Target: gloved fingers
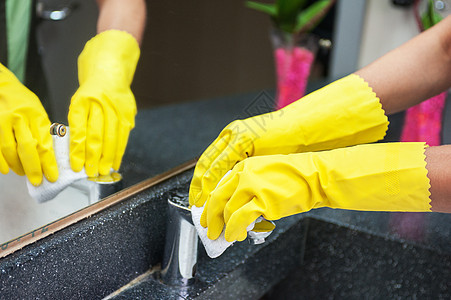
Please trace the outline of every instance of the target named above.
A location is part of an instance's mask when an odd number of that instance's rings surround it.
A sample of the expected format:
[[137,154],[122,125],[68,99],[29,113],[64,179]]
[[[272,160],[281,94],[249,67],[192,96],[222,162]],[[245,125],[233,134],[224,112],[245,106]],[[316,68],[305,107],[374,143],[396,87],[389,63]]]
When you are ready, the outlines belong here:
[[[202,217],[206,219],[208,230],[208,236],[210,239],[214,239],[218,238],[222,231],[225,223],[225,212],[224,210],[231,198],[235,194],[236,188],[239,183],[239,176],[236,176],[236,174],[229,174],[227,178],[223,178],[218,186],[209,196],[206,203],[207,205],[204,209],[204,213]],[[243,199],[244,203],[247,203],[246,199],[248,197],[244,194],[242,194]],[[252,199],[247,199],[248,201]]]
[[243,241],[247,236],[247,227],[259,217],[262,213],[258,205],[253,201],[251,201],[246,204],[234,212],[226,223],[225,235],[225,239],[229,242],[238,241]]
[[9,168],[7,163],[4,157],[3,156],[2,152],[0,150],[0,173],[5,174],[7,174],[9,172]]
[[59,176],[59,173],[55,156],[54,152],[53,151],[48,151],[40,153],[40,158],[42,163],[42,167],[43,173],[47,180],[51,182],[56,182]]
[[27,123],[22,119],[18,119],[14,127],[17,143],[17,151],[23,167],[24,171],[28,178],[30,183],[36,186],[40,185],[42,181],[42,168],[40,159],[37,148],[38,144],[37,140],[33,137],[32,133]]
[[202,214],[201,213],[200,223],[202,227],[207,228],[208,224],[207,220],[209,201],[206,201],[204,205],[204,208]]
[[[223,230],[225,222],[224,221],[223,209],[225,204],[228,200],[228,198],[215,197],[214,195],[210,195],[205,205],[203,213],[201,217],[201,225],[208,228],[207,234],[208,238],[214,240],[218,238]],[[210,197],[214,197],[213,199]]]
[[240,185],[239,181],[241,176],[244,175],[240,172],[231,179],[226,182],[219,188],[218,193],[220,193],[225,197],[229,198],[225,204],[223,210],[223,215],[226,224],[232,215],[239,209],[247,204],[255,198],[255,192],[251,188]]
[[88,123],[89,105],[90,104],[82,103],[87,101],[77,98],[80,96],[74,95],[74,97],[72,98],[68,116],[68,120],[70,129],[70,162],[72,170],[76,172],[80,172],[83,168],[85,164],[86,154],[86,136]]
[[190,185],[189,197],[190,205],[195,205],[198,207],[202,207],[205,202],[204,199],[201,199],[203,194],[203,178],[205,174],[209,169],[215,159],[220,155],[227,145],[228,141],[228,137],[220,136],[214,140],[201,155],[197,163],[193,174],[193,178]]
[[122,160],[122,158],[125,152],[128,141],[130,131],[130,127],[126,126],[119,126],[118,130],[116,154],[115,155],[113,163],[113,169],[117,171],[119,170]]
[[105,127],[104,126],[104,116],[102,108],[100,104],[94,101],[92,101],[90,105],[90,110],[87,124],[86,135],[86,155],[85,170],[88,177],[97,177],[99,174],[99,163],[102,153],[103,144]]
[[200,195],[195,203],[195,205],[199,207],[203,205],[211,191],[215,189],[218,183],[225,174],[234,167],[236,163],[243,160],[246,156],[246,155],[241,144],[230,144],[228,138],[226,138],[219,141],[225,144],[225,147],[221,154],[212,162],[209,169],[207,170],[202,178],[202,183],[201,187],[202,189]]
[[[210,193],[210,194],[205,203],[203,212],[200,219],[200,223],[205,229],[208,225],[208,217],[207,219],[209,208],[209,204],[213,202],[214,204],[212,205],[216,205],[216,199],[221,197],[217,197],[211,194],[215,193],[219,186],[225,182],[229,180],[229,178],[233,178],[233,172],[231,171],[227,173],[229,174],[223,176],[218,184],[218,185],[214,191]],[[222,218],[222,214],[221,212],[221,216]]]
[[269,232],[274,230],[276,226],[274,223],[265,219],[264,219],[257,223],[256,222],[253,229],[252,230],[252,231],[257,232]]
[[22,164],[18,155],[16,138],[14,137],[13,128],[2,128],[0,131],[1,149],[3,156],[6,161],[8,165],[16,174],[20,176],[24,176],[25,174]]
[[105,111],[104,115],[105,126],[104,130],[103,139],[102,154],[99,162],[99,166],[98,170],[101,175],[108,175],[113,165],[114,159],[115,161],[116,150],[118,146],[117,129],[118,131],[118,120],[113,110],[108,107],[104,107]]
[[52,136],[49,132],[50,122],[47,117],[41,117],[32,121],[30,125],[33,136],[37,141],[37,148],[41,163],[43,173],[47,180],[51,182],[55,182],[58,178],[58,168],[54,152]]
[[[231,210],[230,205],[230,201],[234,200],[235,205],[232,207],[239,207],[243,205],[252,199],[245,193],[237,188],[239,187],[240,175],[235,167],[227,177],[222,179],[216,188],[211,194],[210,196],[214,201],[215,209],[211,209],[211,217],[214,218],[218,215],[217,209],[220,208],[221,212],[221,216],[226,223],[228,221],[230,213],[227,212],[227,206],[229,211]],[[217,207],[219,202],[220,206],[221,207]]]

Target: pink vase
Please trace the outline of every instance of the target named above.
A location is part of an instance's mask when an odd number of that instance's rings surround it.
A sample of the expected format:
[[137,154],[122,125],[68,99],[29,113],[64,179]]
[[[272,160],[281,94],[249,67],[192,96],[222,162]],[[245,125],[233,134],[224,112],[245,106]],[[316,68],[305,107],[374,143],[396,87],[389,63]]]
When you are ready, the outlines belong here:
[[427,100],[413,107],[409,108],[406,112],[401,138],[401,142],[425,142],[431,146],[437,146],[441,144],[441,137],[442,119],[445,102],[447,96],[447,92],[444,92]]
[[277,84],[276,105],[276,109],[280,109],[293,102],[301,98],[305,95],[307,85],[310,74],[311,67],[314,61],[317,45],[317,39],[312,35],[297,36],[276,30],[273,30],[272,37],[274,48],[274,54]]

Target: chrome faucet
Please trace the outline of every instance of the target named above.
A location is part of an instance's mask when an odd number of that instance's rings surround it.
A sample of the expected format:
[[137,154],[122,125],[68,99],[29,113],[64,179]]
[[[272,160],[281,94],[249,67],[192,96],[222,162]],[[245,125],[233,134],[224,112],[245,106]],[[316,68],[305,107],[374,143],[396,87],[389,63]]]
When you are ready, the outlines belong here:
[[191,210],[180,203],[168,200],[168,219],[163,261],[161,268],[161,279],[164,284],[175,286],[186,286],[193,283],[197,265],[198,247],[198,236],[191,217]]

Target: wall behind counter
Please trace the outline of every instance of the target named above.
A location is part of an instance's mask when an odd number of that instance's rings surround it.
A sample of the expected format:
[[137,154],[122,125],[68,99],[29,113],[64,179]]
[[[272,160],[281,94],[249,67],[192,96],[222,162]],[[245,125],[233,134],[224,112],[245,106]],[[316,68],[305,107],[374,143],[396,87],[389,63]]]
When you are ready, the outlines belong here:
[[274,87],[275,81],[272,51],[269,35],[270,20],[268,16],[245,7],[244,1],[220,1],[200,0],[186,1],[180,0],[168,1],[147,0],[148,20],[142,47],[142,53],[132,87],[137,99],[138,108],[145,108],[172,103],[212,98],[221,96]]

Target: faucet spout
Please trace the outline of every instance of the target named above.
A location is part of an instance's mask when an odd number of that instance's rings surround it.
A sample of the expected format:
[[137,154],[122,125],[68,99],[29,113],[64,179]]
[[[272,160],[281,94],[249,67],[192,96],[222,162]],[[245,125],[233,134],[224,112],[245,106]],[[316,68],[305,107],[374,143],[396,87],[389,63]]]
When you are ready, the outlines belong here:
[[164,255],[162,264],[161,279],[165,284],[177,286],[186,286],[193,283],[197,265],[198,247],[198,238],[196,230],[191,217],[191,210],[187,207],[175,202],[168,200],[168,222],[165,245]]

